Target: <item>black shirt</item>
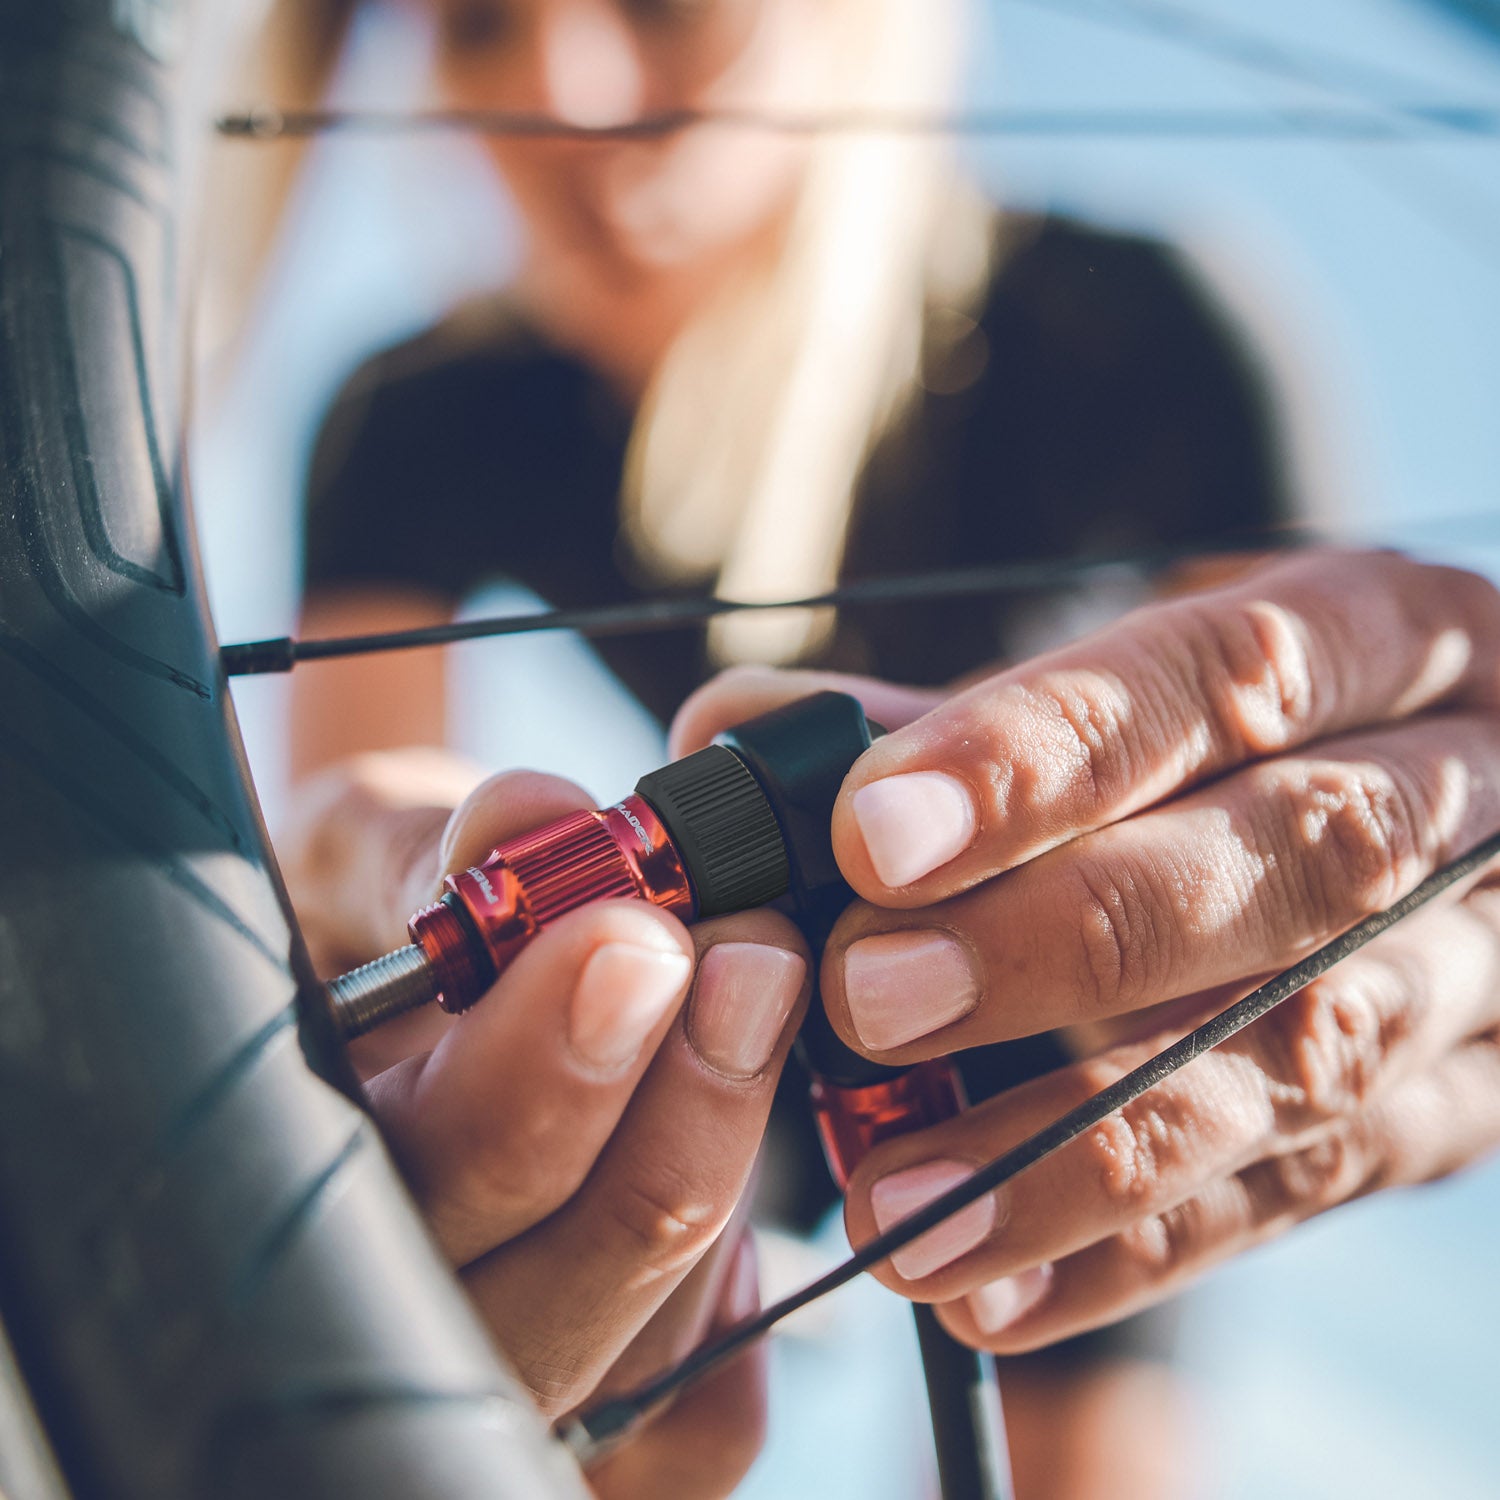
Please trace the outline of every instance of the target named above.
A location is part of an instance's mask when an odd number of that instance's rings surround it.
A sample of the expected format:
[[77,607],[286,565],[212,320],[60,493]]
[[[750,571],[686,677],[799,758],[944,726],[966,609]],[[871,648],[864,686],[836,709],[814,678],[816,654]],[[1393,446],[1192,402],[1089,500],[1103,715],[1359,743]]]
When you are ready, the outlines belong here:
[[[953,315],[929,339],[917,404],[873,452],[858,489],[841,576],[846,580],[933,568],[1203,543],[1264,528],[1285,515],[1283,485],[1262,387],[1235,336],[1168,248],[1051,219],[1008,224],[1017,241],[1002,258],[976,321]],[[390,583],[421,586],[455,600],[498,575],[519,581],[558,608],[623,602],[667,592],[632,560],[619,536],[618,497],[631,417],[594,372],[515,321],[488,344],[456,350],[440,329],[375,357],[347,385],[325,423],[311,471],[306,522],[305,587]],[[867,672],[910,683],[939,684],[1001,656],[1016,606],[967,600],[844,611],[834,638],[811,664]],[[709,673],[701,630],[604,641],[603,657],[653,713],[664,719]]]

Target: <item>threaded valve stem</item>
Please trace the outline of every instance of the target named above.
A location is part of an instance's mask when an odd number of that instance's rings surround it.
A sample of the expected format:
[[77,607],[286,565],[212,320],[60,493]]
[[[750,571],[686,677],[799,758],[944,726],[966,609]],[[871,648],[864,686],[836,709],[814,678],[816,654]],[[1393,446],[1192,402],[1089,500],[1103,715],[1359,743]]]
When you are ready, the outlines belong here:
[[335,1022],[346,1039],[360,1036],[398,1015],[432,1002],[438,995],[439,987],[423,950],[416,946],[405,946],[328,982]]

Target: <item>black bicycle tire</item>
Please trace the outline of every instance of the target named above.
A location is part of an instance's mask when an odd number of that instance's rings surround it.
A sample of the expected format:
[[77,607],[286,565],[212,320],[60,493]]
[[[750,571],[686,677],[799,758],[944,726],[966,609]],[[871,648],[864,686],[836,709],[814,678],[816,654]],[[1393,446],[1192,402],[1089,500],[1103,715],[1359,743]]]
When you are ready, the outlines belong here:
[[171,55],[186,14],[171,0],[0,0],[0,1329],[26,1390],[0,1365],[0,1425],[28,1448],[7,1473],[13,1500],[57,1500],[47,1445],[74,1500],[235,1500],[239,1497],[544,1500],[583,1493],[580,1479],[491,1345],[427,1236],[358,1100],[264,837],[205,603],[187,509],[174,472],[172,381],[175,123],[181,67]]

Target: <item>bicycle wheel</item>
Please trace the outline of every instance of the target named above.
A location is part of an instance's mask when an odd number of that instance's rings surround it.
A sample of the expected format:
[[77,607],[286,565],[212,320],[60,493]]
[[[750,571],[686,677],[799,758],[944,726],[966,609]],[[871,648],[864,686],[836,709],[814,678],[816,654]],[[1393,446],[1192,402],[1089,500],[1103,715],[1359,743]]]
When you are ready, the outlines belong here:
[[433,1249],[356,1097],[265,840],[207,617],[190,524],[173,467],[172,322],[175,36],[185,17],[169,0],[0,0],[0,778],[0,1445],[0,1480],[10,1500],[73,1497],[562,1497],[582,1490]]

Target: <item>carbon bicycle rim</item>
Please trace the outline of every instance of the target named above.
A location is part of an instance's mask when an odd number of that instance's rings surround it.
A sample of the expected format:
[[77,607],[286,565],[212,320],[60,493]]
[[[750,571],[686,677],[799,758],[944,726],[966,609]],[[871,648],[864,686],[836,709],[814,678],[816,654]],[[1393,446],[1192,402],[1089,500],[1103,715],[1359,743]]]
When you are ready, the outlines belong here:
[[0,0],[0,1343],[0,1483],[10,1500],[466,1496],[558,1500],[583,1490],[435,1252],[354,1092],[266,844],[205,606],[190,524],[176,476],[172,301],[179,8],[165,0]]

